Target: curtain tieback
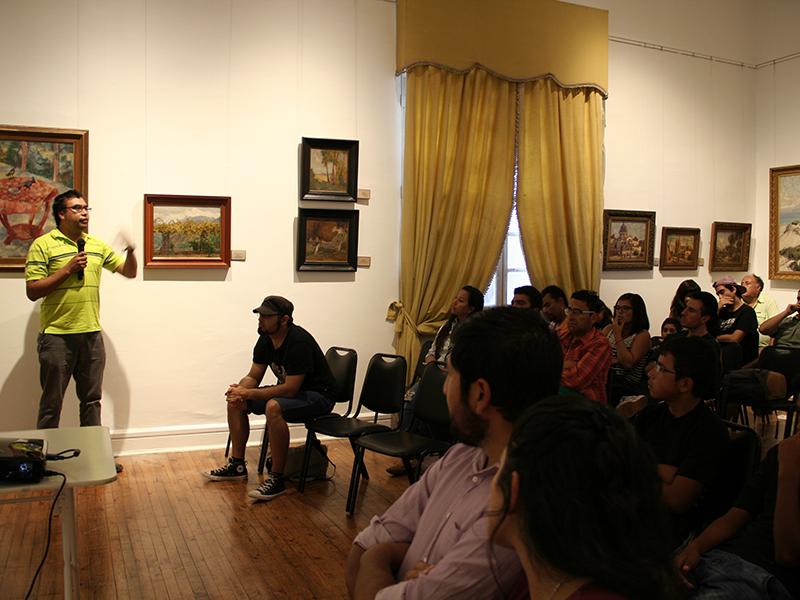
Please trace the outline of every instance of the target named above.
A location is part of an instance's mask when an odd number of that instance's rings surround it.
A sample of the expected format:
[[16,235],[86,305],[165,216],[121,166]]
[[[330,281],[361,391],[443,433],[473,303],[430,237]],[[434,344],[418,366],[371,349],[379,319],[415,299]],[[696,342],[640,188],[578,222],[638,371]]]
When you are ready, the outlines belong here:
[[418,331],[416,323],[412,319],[408,312],[406,311],[402,302],[400,300],[391,302],[387,310],[386,320],[395,323],[394,329],[395,333],[401,333],[406,326],[410,327],[415,333]]

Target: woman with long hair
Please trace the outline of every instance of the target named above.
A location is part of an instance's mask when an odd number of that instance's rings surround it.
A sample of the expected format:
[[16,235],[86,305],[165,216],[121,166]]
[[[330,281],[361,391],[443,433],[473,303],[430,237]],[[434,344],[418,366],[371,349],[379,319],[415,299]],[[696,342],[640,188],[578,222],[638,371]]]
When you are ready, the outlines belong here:
[[529,408],[517,421],[494,481],[489,501],[493,543],[514,548],[526,574],[531,599],[564,600],[674,599],[682,597],[682,587],[672,566],[667,522],[655,460],[646,444],[640,440],[630,424],[607,407],[581,397],[559,397],[541,400]]
[[677,289],[670,306],[669,317],[675,319],[680,320],[683,311],[686,305],[685,299],[688,294],[692,292],[696,292],[701,290],[700,286],[692,279],[681,281]]
[[482,310],[484,305],[484,294],[478,289],[469,285],[465,285],[460,289],[451,303],[450,314],[446,322],[441,326],[436,335],[430,350],[424,360],[425,364],[432,362],[446,362],[451,346],[451,336],[458,324],[474,313]]
[[649,332],[650,323],[644,301],[640,295],[633,293],[626,293],[620,296],[613,308],[613,317],[610,324],[605,327],[603,331],[611,345],[612,353],[612,362],[609,374],[609,404],[616,406],[622,396],[644,394],[646,390],[645,368],[651,347],[651,338]]

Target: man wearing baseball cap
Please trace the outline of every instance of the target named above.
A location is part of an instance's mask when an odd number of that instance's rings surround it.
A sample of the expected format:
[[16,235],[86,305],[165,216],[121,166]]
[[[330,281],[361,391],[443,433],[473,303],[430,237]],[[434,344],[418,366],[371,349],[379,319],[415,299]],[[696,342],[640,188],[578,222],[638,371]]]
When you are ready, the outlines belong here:
[[743,301],[742,297],[747,289],[730,277],[726,276],[714,282],[714,288],[719,299],[719,310],[720,332],[716,339],[721,344],[735,342],[741,346],[743,367],[758,359],[758,321],[754,310]]
[[[202,474],[213,481],[243,480],[247,477],[245,449],[249,434],[249,413],[266,414],[272,465],[268,476],[258,488],[250,491],[248,495],[258,500],[270,500],[286,492],[283,475],[289,444],[289,432],[287,421],[302,421],[330,413],[335,403],[335,381],[322,351],[312,335],[293,322],[293,304],[285,298],[273,295],[265,298],[260,306],[252,310],[258,315],[258,328],[259,338],[254,348],[252,365],[248,374],[237,383],[230,385],[226,393],[228,422],[231,439],[231,456],[226,464]],[[273,385],[259,387],[269,365],[278,381]]]

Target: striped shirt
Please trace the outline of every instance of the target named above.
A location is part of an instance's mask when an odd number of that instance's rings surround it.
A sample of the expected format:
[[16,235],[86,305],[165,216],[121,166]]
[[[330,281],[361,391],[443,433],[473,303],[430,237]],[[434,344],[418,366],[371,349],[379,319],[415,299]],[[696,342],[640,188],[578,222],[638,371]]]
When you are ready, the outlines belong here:
[[[82,280],[75,274],[71,275],[43,299],[41,307],[41,319],[40,332],[55,334],[72,334],[99,331],[99,286],[103,267],[112,272],[117,270],[124,262],[124,258],[117,254],[106,244],[97,238],[83,233],[88,263]],[[77,244],[56,228],[34,240],[28,252],[25,272],[27,281],[35,281],[48,277],[69,263],[78,252]]]

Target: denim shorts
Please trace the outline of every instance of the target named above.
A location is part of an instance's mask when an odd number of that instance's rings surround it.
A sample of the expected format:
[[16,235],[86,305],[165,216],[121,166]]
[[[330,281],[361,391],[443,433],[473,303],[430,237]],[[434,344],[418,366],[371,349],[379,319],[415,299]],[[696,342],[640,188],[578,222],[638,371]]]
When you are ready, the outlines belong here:
[[[318,392],[312,390],[300,391],[294,398],[286,398],[280,397],[272,398],[280,405],[284,420],[296,422],[303,421],[330,413],[336,402]],[[248,413],[257,414],[265,414],[265,410],[268,400],[247,400]]]

